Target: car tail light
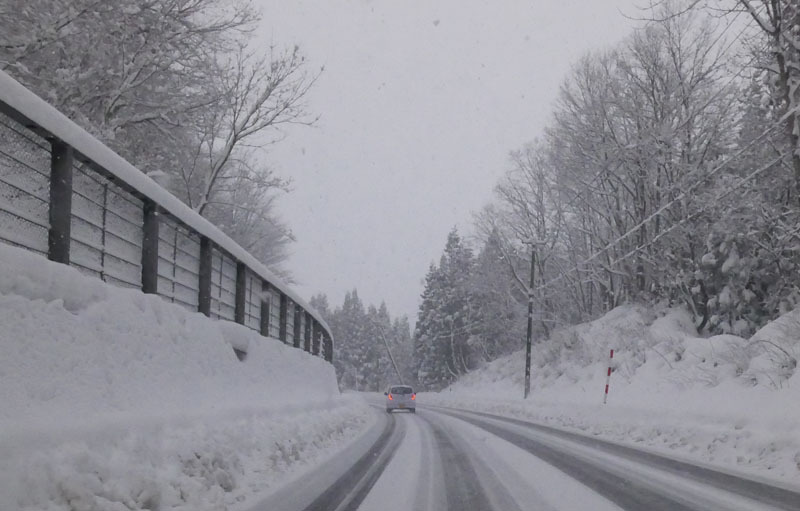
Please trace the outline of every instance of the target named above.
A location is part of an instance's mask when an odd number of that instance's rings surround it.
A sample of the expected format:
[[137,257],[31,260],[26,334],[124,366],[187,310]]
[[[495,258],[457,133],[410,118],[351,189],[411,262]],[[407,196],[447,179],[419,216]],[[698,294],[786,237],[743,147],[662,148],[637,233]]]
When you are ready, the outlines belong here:
[[415,392],[413,395],[412,393],[411,399],[414,400],[415,400],[416,396]]
[[389,400],[393,400],[393,398],[391,394],[388,394],[388,398]]

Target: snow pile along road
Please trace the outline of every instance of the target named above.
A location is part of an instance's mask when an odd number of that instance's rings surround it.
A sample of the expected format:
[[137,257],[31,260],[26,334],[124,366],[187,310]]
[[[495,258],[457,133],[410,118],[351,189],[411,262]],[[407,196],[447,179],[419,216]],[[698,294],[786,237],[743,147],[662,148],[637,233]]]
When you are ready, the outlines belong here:
[[[465,376],[439,394],[421,394],[419,404],[433,403],[513,416],[649,448],[762,476],[796,483],[800,475],[800,372],[796,368],[800,350],[800,312],[790,313],[765,326],[749,340],[731,335],[697,338],[689,315],[676,309],[656,313],[641,307],[623,306],[592,322],[556,331],[550,338],[533,344],[532,393],[528,401],[522,400],[524,377],[524,350],[497,360]],[[613,367],[608,404],[602,405],[608,363]],[[613,361],[609,361],[609,350],[615,349]]]
[[[231,323],[214,321],[153,296],[114,287],[14,247],[0,246],[0,412],[0,509],[89,510],[140,509],[227,509],[328,456],[357,435],[374,419],[362,401],[340,396],[333,367],[325,361]],[[247,352],[244,362],[237,359],[232,346]]]

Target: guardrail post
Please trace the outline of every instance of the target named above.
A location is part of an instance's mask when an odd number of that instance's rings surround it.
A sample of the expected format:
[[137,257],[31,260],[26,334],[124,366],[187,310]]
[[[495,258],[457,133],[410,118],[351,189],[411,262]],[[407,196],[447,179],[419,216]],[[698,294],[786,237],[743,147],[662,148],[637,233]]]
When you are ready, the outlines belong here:
[[48,258],[53,261],[66,264],[70,261],[71,222],[72,188],[73,172],[73,151],[72,147],[59,140],[51,140],[51,160],[49,206]]
[[247,266],[242,262],[237,262],[236,269],[236,279],[235,302],[235,322],[241,324],[245,324],[246,293],[247,283]]
[[284,293],[280,293],[280,298],[279,323],[279,338],[283,343],[287,343],[288,324],[287,326],[288,310],[288,297]]
[[323,331],[323,354],[324,358],[327,362],[332,363],[333,356],[332,345],[332,340],[330,336],[327,332]]
[[270,286],[268,282],[262,279],[262,286],[260,308],[260,332],[262,336],[269,337],[270,321],[270,309],[271,301]]
[[[101,256],[100,266],[101,270],[100,275],[101,280],[106,281],[107,279],[106,265],[107,247],[108,217],[108,182],[104,182],[103,187],[102,214],[101,223],[102,227],[101,234],[101,249],[100,258]],[[173,297],[174,295],[174,288],[173,290]]]
[[301,345],[302,331],[303,308],[296,304],[294,309],[294,313],[293,338],[293,346],[298,349]]
[[143,210],[143,232],[141,265],[142,277],[142,291],[145,293],[157,293],[158,273],[158,255],[159,233],[159,216],[158,205],[150,200],[145,200]]
[[304,343],[303,350],[309,353],[311,352],[312,325],[313,319],[309,312],[304,311]]
[[212,256],[213,248],[211,240],[205,236],[201,236],[200,243],[199,278],[198,301],[198,312],[210,317],[211,301]]
[[318,321],[313,320],[312,327],[312,355],[318,356],[320,352],[320,326]]

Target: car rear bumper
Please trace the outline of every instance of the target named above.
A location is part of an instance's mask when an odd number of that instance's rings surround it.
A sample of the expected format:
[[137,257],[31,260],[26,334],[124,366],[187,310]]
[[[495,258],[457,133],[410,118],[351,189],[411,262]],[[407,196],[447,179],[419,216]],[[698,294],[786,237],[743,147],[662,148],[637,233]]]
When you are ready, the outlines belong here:
[[389,410],[414,409],[416,404],[412,403],[387,403],[386,405],[386,409]]

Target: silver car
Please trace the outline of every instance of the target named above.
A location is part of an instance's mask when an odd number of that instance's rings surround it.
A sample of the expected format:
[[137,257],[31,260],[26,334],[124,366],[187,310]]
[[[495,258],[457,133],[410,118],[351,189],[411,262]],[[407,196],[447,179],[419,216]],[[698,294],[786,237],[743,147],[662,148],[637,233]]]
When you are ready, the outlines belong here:
[[415,413],[416,398],[416,394],[410,386],[402,385],[391,385],[384,394],[386,397],[386,409],[387,413],[391,413],[393,410],[402,409],[408,410],[412,413]]

